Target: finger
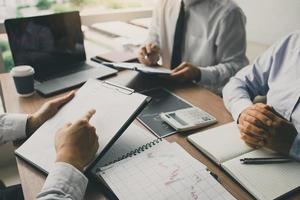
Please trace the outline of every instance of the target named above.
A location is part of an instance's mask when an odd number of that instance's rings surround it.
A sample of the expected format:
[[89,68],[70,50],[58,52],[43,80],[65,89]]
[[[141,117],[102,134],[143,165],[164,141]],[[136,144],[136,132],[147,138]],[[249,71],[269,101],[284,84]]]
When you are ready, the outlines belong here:
[[245,122],[246,125],[239,124],[238,126],[241,132],[246,133],[248,135],[250,135],[258,139],[263,140],[269,137],[271,135],[269,134],[262,129],[259,128],[249,123]]
[[55,99],[49,102],[51,104],[55,105],[56,107],[60,107],[71,100],[75,95],[75,91],[74,91],[70,92],[70,93],[66,95]]
[[151,46],[151,51],[156,53],[159,52],[160,48],[154,43],[151,43],[150,48]]
[[262,107],[262,105],[260,104],[258,104],[254,106],[254,110],[255,109],[263,114],[272,120],[276,120],[278,117],[279,116],[275,116],[277,115],[273,112],[271,107]]
[[245,142],[246,144],[252,148],[256,149],[261,148],[260,146],[256,146],[256,145]]
[[271,107],[271,112],[272,112],[277,116],[285,120],[286,120],[283,116],[274,109],[274,107]]
[[64,129],[68,128],[73,124],[69,122],[70,123],[63,124],[65,125],[57,130],[60,131]]
[[187,67],[187,63],[185,62],[182,63],[174,69],[173,68],[172,73],[178,72],[179,71]]
[[172,77],[177,78],[184,78],[185,77],[185,73],[187,73],[189,69],[187,68],[185,68],[181,70],[171,74]]
[[94,144],[93,145],[94,149],[93,147],[93,154],[95,155],[98,150],[99,147],[98,136],[95,140]]
[[240,136],[242,140],[246,142],[247,143],[251,144],[255,146],[262,147],[264,145],[264,141],[258,139],[254,137],[252,137],[245,133],[241,132],[241,136]]
[[141,48],[139,52],[139,56],[145,58],[147,55],[147,51],[145,46]]
[[144,48],[141,48],[139,55],[139,61],[144,64],[149,66],[153,64],[152,63],[150,59],[150,55],[149,57],[146,51],[146,47],[142,47]]
[[69,127],[73,124],[70,122],[69,122],[65,124],[64,127]]
[[268,105],[264,103],[257,103],[252,106],[257,107],[261,107],[262,108],[271,110],[271,106]]
[[147,58],[146,60],[144,56],[140,56],[139,58],[139,62],[143,64],[148,65],[148,66],[152,64],[150,62]]
[[146,44],[146,51],[147,55],[152,53],[152,50],[151,45],[153,44],[150,43],[148,44]]
[[84,120],[86,120],[88,123],[92,117],[96,112],[96,110],[94,109],[89,110],[81,119]]
[[140,48],[140,52],[139,53],[144,56],[147,55],[146,47],[144,46]]
[[254,118],[251,114],[250,116],[247,112],[244,113],[242,113],[240,117],[241,121],[240,119],[240,123],[243,125],[245,125],[245,122],[247,122],[251,124],[259,129],[263,130],[261,131],[268,130],[265,127],[265,126],[260,120],[255,117]]
[[98,136],[95,131],[94,132],[92,128],[90,128],[91,133],[90,131],[89,133],[91,134],[89,134],[92,146],[93,146],[93,150],[95,154],[96,153],[99,147],[99,143]]
[[260,121],[260,122],[265,128],[269,128],[272,124],[272,119],[269,118],[265,113],[266,110],[264,109],[250,108],[251,109],[247,110],[247,114],[255,118]]
[[88,126],[87,124],[87,128],[92,132],[96,134],[96,128],[93,126],[89,124]]

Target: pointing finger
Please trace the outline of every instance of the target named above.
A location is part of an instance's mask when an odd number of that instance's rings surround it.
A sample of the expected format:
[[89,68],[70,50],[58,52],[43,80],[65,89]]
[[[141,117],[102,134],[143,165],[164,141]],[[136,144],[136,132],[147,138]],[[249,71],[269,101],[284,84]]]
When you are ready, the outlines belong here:
[[57,108],[61,107],[62,106],[66,103],[70,101],[75,95],[75,91],[74,91],[70,92],[70,93],[66,95],[55,99],[49,102],[49,104],[51,104],[55,106]]
[[82,120],[86,120],[87,122],[90,121],[90,120],[92,117],[96,112],[96,110],[94,109],[92,109],[86,113],[82,118]]
[[182,63],[174,69],[173,68],[172,73],[178,72],[179,71],[183,69],[187,66],[187,63],[184,62]]

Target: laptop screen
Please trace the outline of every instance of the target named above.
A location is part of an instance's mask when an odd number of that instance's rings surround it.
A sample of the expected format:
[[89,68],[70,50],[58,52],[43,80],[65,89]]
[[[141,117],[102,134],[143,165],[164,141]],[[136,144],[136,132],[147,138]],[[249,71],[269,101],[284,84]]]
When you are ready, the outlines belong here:
[[81,30],[81,24],[79,12],[71,12],[67,13],[63,13],[43,16],[23,18],[5,20],[5,25],[15,65],[20,65],[27,64],[32,66],[35,70],[35,78],[40,79],[46,78],[49,76],[58,74],[71,69],[78,63],[86,60],[86,58],[83,41],[83,34]]

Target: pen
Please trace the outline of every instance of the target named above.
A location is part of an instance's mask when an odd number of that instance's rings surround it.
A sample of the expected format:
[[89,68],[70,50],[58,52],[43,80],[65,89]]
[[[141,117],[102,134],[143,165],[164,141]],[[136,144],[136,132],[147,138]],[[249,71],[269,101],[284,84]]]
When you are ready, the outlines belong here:
[[285,157],[267,157],[265,158],[246,158],[240,159],[240,162],[243,164],[268,164],[283,163],[292,162],[293,160],[289,158]]
[[149,55],[151,55],[147,53],[144,58],[147,60],[149,59]]

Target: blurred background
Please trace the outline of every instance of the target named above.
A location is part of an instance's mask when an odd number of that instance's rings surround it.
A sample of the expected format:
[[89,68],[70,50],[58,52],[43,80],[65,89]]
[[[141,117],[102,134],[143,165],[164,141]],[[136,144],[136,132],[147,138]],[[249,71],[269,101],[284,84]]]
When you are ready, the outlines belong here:
[[[4,19],[11,18],[39,15],[76,10],[80,10],[82,18],[83,28],[85,34],[87,50],[90,57],[99,54],[116,50],[134,50],[144,41],[147,36],[147,29],[150,25],[153,6],[154,6],[157,0],[61,0],[0,0],[0,72],[6,72],[10,70],[13,65],[13,63],[3,24]],[[243,10],[247,17],[247,35],[248,45],[247,54],[251,62],[274,42],[285,35],[300,28],[300,0],[234,0]]]

